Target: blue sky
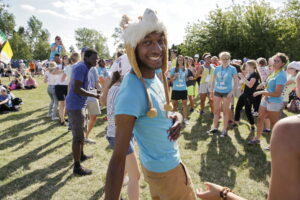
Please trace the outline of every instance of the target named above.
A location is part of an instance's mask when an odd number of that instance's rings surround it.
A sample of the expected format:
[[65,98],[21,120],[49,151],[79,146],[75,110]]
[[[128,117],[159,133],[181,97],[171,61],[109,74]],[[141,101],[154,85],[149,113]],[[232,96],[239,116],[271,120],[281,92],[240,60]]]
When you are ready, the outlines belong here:
[[[226,8],[233,4],[233,0],[153,0],[149,1],[135,0],[10,0],[3,0],[10,5],[9,11],[15,15],[17,26],[25,26],[30,16],[34,15],[43,22],[43,27],[48,29],[51,35],[51,43],[56,35],[60,35],[67,49],[71,45],[75,45],[74,31],[78,28],[83,27],[92,28],[102,32],[103,35],[108,39],[107,43],[111,54],[113,54],[115,50],[113,38],[111,36],[118,25],[122,15],[127,14],[130,18],[134,19],[143,14],[144,8],[150,8],[156,11],[162,21],[166,24],[168,31],[168,36],[169,44],[178,44],[182,42],[184,38],[185,28],[188,22],[195,22],[198,20],[204,20],[207,16],[208,12],[216,8],[217,5],[222,8]],[[282,7],[284,0],[268,0],[273,7]],[[235,4],[244,1],[234,0]]]

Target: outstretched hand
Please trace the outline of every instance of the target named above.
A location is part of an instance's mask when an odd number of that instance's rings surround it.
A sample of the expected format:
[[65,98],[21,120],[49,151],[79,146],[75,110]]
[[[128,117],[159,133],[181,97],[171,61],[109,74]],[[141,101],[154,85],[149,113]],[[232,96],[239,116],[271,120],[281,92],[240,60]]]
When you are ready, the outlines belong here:
[[205,183],[204,183],[206,187],[206,190],[202,190],[201,188],[197,189],[196,188],[196,193],[197,197],[201,198],[203,200],[219,200],[220,198],[220,192],[222,191],[223,187],[219,185],[213,183],[207,182]]
[[180,136],[181,127],[182,119],[182,115],[178,113],[175,113],[169,116],[169,118],[173,120],[173,124],[171,128],[168,131],[169,135],[168,138],[172,141],[176,141]]

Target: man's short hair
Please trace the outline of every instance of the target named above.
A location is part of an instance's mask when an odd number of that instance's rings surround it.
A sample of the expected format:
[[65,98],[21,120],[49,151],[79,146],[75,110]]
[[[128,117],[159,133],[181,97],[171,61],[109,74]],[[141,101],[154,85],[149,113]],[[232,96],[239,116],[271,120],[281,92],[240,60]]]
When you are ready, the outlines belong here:
[[60,56],[60,54],[55,54],[55,57]]
[[84,53],[84,58],[88,58],[93,55],[95,54],[96,56],[98,53],[96,50],[89,48],[85,50]]

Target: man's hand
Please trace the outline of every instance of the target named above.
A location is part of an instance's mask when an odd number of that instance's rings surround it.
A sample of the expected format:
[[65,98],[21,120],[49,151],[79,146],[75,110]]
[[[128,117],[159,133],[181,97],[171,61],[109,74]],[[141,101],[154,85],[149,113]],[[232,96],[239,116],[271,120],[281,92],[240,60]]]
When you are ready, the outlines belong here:
[[181,127],[182,119],[182,115],[179,113],[175,113],[169,116],[169,118],[173,120],[173,124],[171,128],[168,131],[169,135],[168,138],[172,141],[173,141],[177,140],[180,136]]

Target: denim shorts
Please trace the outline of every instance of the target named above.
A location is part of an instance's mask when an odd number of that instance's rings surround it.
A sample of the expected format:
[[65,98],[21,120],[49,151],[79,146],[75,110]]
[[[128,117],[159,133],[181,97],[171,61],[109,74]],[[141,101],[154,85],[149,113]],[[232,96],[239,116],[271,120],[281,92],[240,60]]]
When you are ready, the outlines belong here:
[[216,92],[215,90],[214,95],[214,96],[223,98],[227,98],[227,97],[229,93],[224,93]]
[[[134,152],[134,151],[133,136],[130,141],[128,149],[127,154],[128,155]],[[108,141],[111,148],[114,149],[115,145],[115,137],[106,137]]]
[[269,111],[274,112],[278,112],[283,108],[283,104],[282,102],[280,103],[276,103],[270,102],[264,99],[262,99],[260,105],[261,106],[266,108],[268,112]]

